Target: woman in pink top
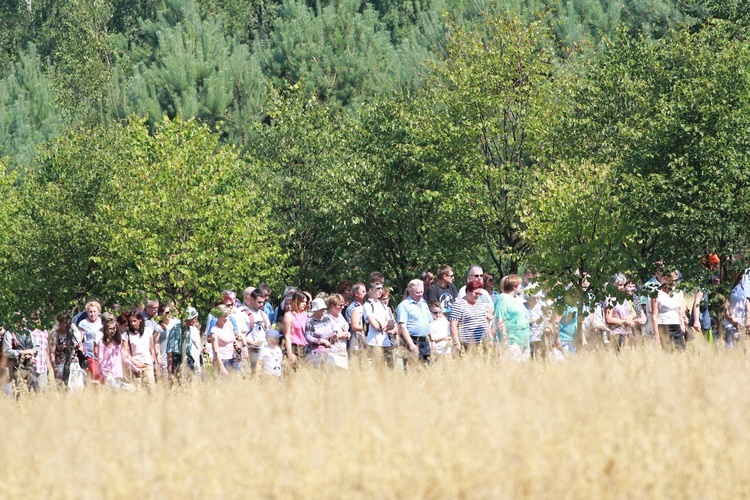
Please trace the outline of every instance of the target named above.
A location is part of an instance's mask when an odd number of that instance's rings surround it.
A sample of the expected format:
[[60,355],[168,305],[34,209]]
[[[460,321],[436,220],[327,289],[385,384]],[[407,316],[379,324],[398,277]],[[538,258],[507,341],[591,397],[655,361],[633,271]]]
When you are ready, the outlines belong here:
[[118,327],[116,318],[110,313],[102,313],[103,337],[99,344],[99,360],[102,377],[107,384],[114,389],[119,388],[123,377],[122,354],[122,338]]
[[303,293],[298,291],[294,293],[292,300],[291,310],[283,316],[282,326],[287,357],[295,370],[299,359],[305,358],[305,347],[307,343],[305,336],[305,330],[308,318],[307,313],[308,297]]

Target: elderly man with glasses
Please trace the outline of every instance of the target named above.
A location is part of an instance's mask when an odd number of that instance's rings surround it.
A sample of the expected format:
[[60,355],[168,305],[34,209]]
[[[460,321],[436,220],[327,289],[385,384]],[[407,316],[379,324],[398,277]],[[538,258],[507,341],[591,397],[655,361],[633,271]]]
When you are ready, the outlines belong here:
[[418,356],[424,364],[429,364],[431,351],[430,324],[433,320],[428,304],[423,300],[424,290],[422,279],[415,279],[410,281],[407,288],[408,294],[407,298],[400,303],[397,308],[397,318],[399,329],[409,351],[409,357],[404,360]]

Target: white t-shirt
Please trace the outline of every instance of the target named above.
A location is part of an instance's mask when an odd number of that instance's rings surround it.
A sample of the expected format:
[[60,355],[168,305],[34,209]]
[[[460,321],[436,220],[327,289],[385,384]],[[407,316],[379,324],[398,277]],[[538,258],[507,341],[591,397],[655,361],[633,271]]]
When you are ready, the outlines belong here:
[[430,323],[430,334],[432,338],[442,338],[447,336],[448,338],[435,342],[435,353],[441,355],[452,354],[452,339],[450,335],[450,322],[441,314],[439,318]]
[[146,365],[153,365],[154,361],[150,349],[150,343],[152,339],[152,333],[144,332],[144,335],[132,334],[125,334],[125,338],[129,344],[129,352],[133,359]]
[[[746,313],[746,294],[743,287],[743,282],[734,287],[731,292],[729,297],[728,312],[742,325],[744,321]],[[724,324],[725,328],[731,326],[731,324],[725,317]]]
[[663,325],[677,325],[681,324],[680,311],[681,302],[680,297],[677,293],[671,295],[659,289],[657,301],[658,303],[658,324]]
[[255,311],[251,309],[247,309],[242,313],[247,321],[248,318],[248,313],[253,316],[254,323],[253,328],[249,329],[249,325],[249,321],[246,322],[246,326],[249,330],[246,337],[247,341],[252,342],[262,342],[261,347],[266,344],[266,332],[270,327],[270,323],[265,312],[261,310]]
[[94,345],[99,343],[103,337],[102,327],[103,328],[101,320],[99,318],[93,323],[86,318],[81,321],[78,325],[78,327],[83,333],[80,341],[85,353],[87,357],[94,358]]
[[363,318],[368,324],[368,332],[366,340],[367,345],[381,347],[390,347],[393,346],[387,333],[388,332],[375,330],[370,323],[370,318],[374,318],[384,328],[388,321],[388,312],[385,306],[379,301],[367,300],[363,307]]
[[282,352],[279,346],[272,347],[265,344],[260,350],[258,357],[258,361],[262,368],[262,373],[269,375],[280,377],[282,376]]

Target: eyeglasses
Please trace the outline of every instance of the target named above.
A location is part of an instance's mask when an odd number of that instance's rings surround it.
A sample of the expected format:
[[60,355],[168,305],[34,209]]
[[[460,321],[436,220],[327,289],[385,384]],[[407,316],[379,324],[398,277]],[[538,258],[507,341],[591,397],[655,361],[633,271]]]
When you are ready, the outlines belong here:
[[473,274],[475,275],[471,275],[471,277],[479,278],[483,278],[484,276],[484,274]]
[[436,315],[440,314],[441,311],[431,311],[430,310],[431,314]]
[[374,286],[376,287],[372,287],[372,289],[377,290],[381,290],[385,287],[381,286]]
[[165,309],[163,312],[163,314],[167,314],[171,313],[171,310],[169,309]]
[[454,277],[454,274],[446,274],[445,277],[449,277],[450,278]]

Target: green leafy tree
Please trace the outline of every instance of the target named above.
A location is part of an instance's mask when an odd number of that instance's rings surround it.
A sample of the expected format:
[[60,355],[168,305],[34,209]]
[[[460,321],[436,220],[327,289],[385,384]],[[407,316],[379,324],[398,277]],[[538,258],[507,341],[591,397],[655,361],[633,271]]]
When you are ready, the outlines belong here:
[[450,178],[445,176],[447,160],[438,136],[425,135],[424,131],[435,118],[434,103],[426,93],[405,93],[377,102],[363,110],[355,139],[352,143],[356,167],[342,174],[349,189],[347,193],[352,213],[342,226],[353,242],[352,254],[357,247],[361,266],[369,270],[381,270],[401,290],[422,271],[448,264],[460,268],[470,265],[478,245],[473,246],[454,201],[446,199],[445,193],[450,191],[448,184]]
[[17,290],[27,307],[45,305],[50,312],[81,305],[85,298],[98,297],[107,304],[118,302],[127,305],[148,295],[172,298],[181,304],[188,302],[204,309],[211,304],[220,288],[264,280],[275,283],[284,257],[266,225],[268,209],[248,174],[258,165],[242,161],[231,147],[219,143],[219,137],[204,125],[176,120],[163,123],[153,136],[144,124],[134,120],[128,125],[79,129],[60,136],[43,150],[38,168],[25,185],[26,210],[31,220],[24,264],[16,271],[17,281],[29,284]]
[[699,270],[701,257],[717,252],[726,264],[735,253],[743,253],[748,243],[748,231],[750,175],[746,167],[750,160],[747,134],[737,132],[747,128],[750,121],[747,104],[750,93],[750,81],[747,70],[750,54],[747,44],[734,36],[723,21],[716,21],[697,32],[679,31],[652,44],[645,39],[620,39],[592,69],[585,85],[576,93],[577,109],[563,123],[572,155],[617,164],[627,190],[628,219],[641,230],[640,245],[642,260],[663,260],[683,270]]
[[348,214],[351,195],[347,193],[347,186],[356,176],[352,169],[356,168],[348,160],[348,130],[353,125],[350,117],[306,95],[298,85],[286,90],[286,96],[276,93],[269,107],[269,124],[259,127],[259,134],[248,156],[265,167],[264,191],[273,209],[272,218],[275,232],[281,239],[290,256],[284,279],[299,285],[329,290],[341,274],[349,273],[347,247],[344,243],[349,235],[341,231],[343,221],[352,215]]
[[546,30],[538,22],[527,26],[514,16],[493,14],[472,25],[452,26],[444,64],[436,66],[436,76],[433,85],[437,109],[442,110],[425,133],[440,139],[446,160],[446,185],[451,186],[449,197],[457,206],[457,211],[463,214],[466,226],[476,228],[473,237],[482,243],[491,262],[500,275],[516,271],[519,263],[531,249],[524,238],[520,209],[537,183],[537,170],[534,156],[541,153],[545,130],[565,108],[566,70],[556,58]]
[[550,297],[559,297],[562,302],[578,307],[579,328],[583,318],[583,311],[591,298],[602,300],[601,292],[610,276],[618,272],[624,272],[632,268],[636,230],[627,218],[621,183],[614,168],[584,161],[578,164],[563,163],[555,166],[543,176],[539,186],[530,197],[524,208],[524,236],[534,250],[528,256],[527,261],[540,275],[540,281]]

